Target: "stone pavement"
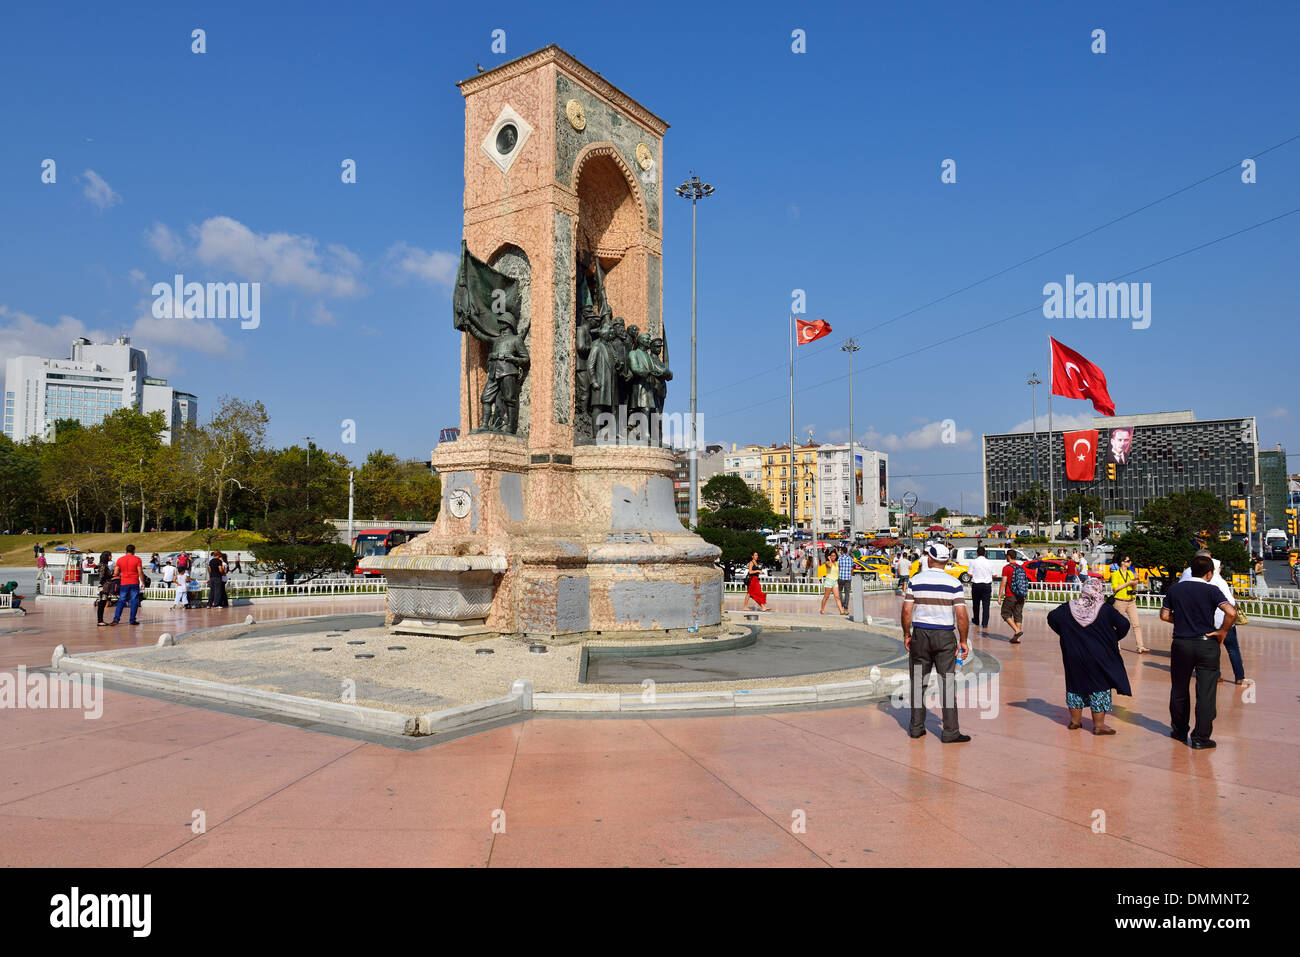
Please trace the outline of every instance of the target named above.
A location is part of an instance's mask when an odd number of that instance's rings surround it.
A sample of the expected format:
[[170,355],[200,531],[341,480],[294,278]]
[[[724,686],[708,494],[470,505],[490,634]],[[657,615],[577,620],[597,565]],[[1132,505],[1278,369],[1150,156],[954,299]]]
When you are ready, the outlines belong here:
[[[1117,699],[1114,738],[1067,730],[1058,644],[1038,606],[1029,610],[1024,644],[1010,647],[1004,634],[973,643],[1002,662],[996,717],[962,711],[971,744],[942,745],[934,716],[925,740],[905,736],[905,715],[886,704],[772,714],[597,719],[535,718],[414,752],[110,690],[99,721],[70,710],[0,710],[0,864],[58,866],[391,865],[1093,866],[1294,866],[1300,863],[1300,745],[1296,744],[1300,667],[1296,630],[1249,626],[1240,629],[1247,674],[1259,680],[1252,704],[1232,685],[1220,685],[1217,752],[1194,752],[1167,738],[1169,627],[1143,619],[1154,655],[1124,655],[1136,696]],[[165,611],[148,610],[143,628],[95,629],[89,605],[46,602],[27,618],[0,618],[0,668],[44,665],[59,641],[73,652],[154,641],[162,630],[182,631]],[[292,602],[188,614],[191,627],[237,620],[373,610],[380,601]],[[896,614],[897,598],[872,596],[872,615]],[[191,832],[196,810],[206,817],[206,834]]]

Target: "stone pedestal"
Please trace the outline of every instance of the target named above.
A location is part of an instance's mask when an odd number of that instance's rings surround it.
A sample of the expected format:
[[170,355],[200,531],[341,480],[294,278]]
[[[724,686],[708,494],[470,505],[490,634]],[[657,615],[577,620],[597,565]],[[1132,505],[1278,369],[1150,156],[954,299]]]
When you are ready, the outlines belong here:
[[[363,567],[384,571],[390,580],[389,623],[396,631],[452,635],[485,631],[555,638],[679,631],[698,627],[707,634],[721,624],[723,591],[717,549],[680,525],[673,499],[673,454],[666,449],[634,447],[581,447],[543,461],[526,461],[521,442],[504,436],[471,435],[439,447],[433,462],[443,475],[442,507],[436,527],[387,556],[367,559]],[[444,609],[442,622],[429,620],[434,609]],[[454,513],[452,503],[458,497],[462,503]]]
[[465,246],[477,259],[520,283],[519,336],[525,341],[530,363],[520,390],[518,435],[475,433],[482,424],[481,396],[488,374],[485,345],[467,335],[462,338],[459,382],[461,439],[438,446],[431,459],[442,480],[442,506],[435,528],[387,556],[362,562],[390,577],[389,620],[394,630],[453,635],[480,630],[564,640],[584,635],[716,630],[722,618],[722,573],[715,563],[720,551],[682,527],[674,508],[672,451],[658,448],[590,445],[574,426],[588,411],[575,323],[582,306],[578,262],[598,260],[610,309],[643,332],[662,334],[662,145],[667,123],[559,48],[551,46],[462,81],[466,122],[464,229]]

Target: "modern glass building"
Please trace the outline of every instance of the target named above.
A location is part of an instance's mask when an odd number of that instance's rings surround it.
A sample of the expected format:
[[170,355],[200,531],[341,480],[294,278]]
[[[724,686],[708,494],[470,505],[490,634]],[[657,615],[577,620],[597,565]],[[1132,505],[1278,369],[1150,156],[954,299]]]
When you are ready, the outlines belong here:
[[198,401],[193,394],[173,390],[166,380],[147,376],[147,351],[131,347],[129,337],[121,336],[114,343],[96,344],[83,337],[73,341],[70,359],[56,359],[33,356],[19,356],[6,359],[3,433],[18,443],[32,436],[47,438],[54,423],[60,419],[74,419],[87,426],[95,425],[120,408],[134,408],[143,412],[161,411],[167,424],[162,441],[170,443],[173,428],[198,422]]
[[1257,514],[1261,516],[1264,524],[1263,532],[1273,528],[1287,530],[1287,517],[1285,513],[1289,495],[1288,486],[1287,456],[1280,443],[1275,450],[1259,451],[1259,467],[1262,490],[1262,500],[1256,508]]
[[[1104,512],[1139,514],[1149,500],[1191,490],[1208,490],[1226,502],[1249,494],[1260,481],[1260,458],[1255,417],[1197,421],[1192,411],[1093,418],[1092,427],[1100,432],[1093,478],[1086,482],[1066,482],[1063,431],[1038,432],[1038,480],[1045,490],[1049,485],[1049,462],[1054,463],[1057,500],[1078,490],[1101,500]],[[1034,437],[1032,433],[984,434],[983,438],[983,471],[986,514],[1002,519],[1008,506],[1034,482]],[[1107,478],[1106,456],[1112,429],[1133,428],[1132,444],[1126,464],[1117,464],[1115,481]]]

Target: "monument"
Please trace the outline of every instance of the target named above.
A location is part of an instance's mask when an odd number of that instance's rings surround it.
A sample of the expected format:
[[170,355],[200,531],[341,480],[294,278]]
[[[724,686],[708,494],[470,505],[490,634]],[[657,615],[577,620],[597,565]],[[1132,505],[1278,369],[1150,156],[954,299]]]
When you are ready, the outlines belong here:
[[453,297],[453,324],[463,333],[459,366],[460,435],[432,452],[432,464],[442,477],[442,503],[435,527],[387,556],[367,558],[361,565],[384,572],[389,582],[387,620],[393,631],[449,637],[518,633],[545,640],[716,631],[723,615],[719,550],[682,526],[673,503],[673,453],[658,444],[670,368],[662,311],[662,152],[667,123],[554,44],[459,83],[465,102],[465,193],[461,262]]

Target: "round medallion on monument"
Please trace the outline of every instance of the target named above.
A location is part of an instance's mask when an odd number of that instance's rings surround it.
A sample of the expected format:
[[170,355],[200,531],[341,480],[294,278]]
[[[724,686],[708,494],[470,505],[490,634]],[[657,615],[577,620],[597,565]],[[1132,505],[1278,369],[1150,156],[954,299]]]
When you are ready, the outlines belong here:
[[453,490],[449,493],[449,508],[452,515],[457,518],[464,518],[470,513],[471,507],[471,501],[469,492],[465,489],[461,488]]
[[514,149],[518,139],[518,131],[515,125],[511,123],[507,123],[501,127],[496,136],[496,148],[499,154],[503,156],[507,155]]
[[642,170],[649,170],[654,164],[652,152],[645,143],[639,143],[636,148],[636,156],[638,164]]
[[577,131],[581,131],[585,129],[586,124],[585,113],[581,103],[576,99],[569,99],[566,104],[565,109],[566,115],[572,127]]

